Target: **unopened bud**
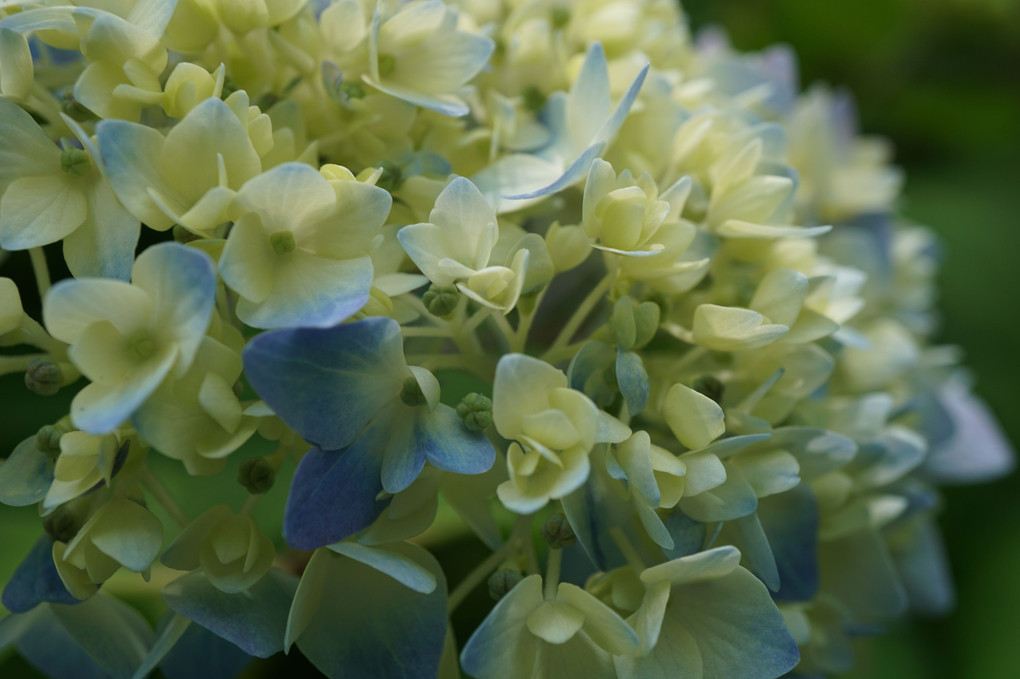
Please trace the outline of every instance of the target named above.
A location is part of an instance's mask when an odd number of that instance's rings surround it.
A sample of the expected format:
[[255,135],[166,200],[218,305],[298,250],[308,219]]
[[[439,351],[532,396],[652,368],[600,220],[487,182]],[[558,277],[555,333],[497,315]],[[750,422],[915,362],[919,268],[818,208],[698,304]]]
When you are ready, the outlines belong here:
[[422,301],[429,312],[438,317],[446,317],[453,313],[459,303],[461,295],[460,291],[455,288],[441,288],[433,284],[423,295]]
[[427,399],[416,377],[411,375],[404,380],[400,394],[400,398],[403,403],[409,406],[418,406],[427,404]]
[[264,456],[246,459],[241,465],[238,472],[237,481],[248,490],[250,494],[256,495],[265,493],[274,486],[276,471],[274,467]]
[[552,549],[560,549],[572,545],[577,540],[573,530],[564,514],[557,513],[550,516],[543,525],[541,531],[541,537]]
[[28,389],[37,394],[45,396],[49,396],[57,393],[63,384],[64,375],[59,365],[46,358],[37,358],[30,363],[25,374],[25,383]]
[[37,432],[35,440],[36,448],[40,451],[49,455],[57,455],[60,451],[60,439],[67,430],[57,425],[45,425]]
[[502,568],[492,573],[487,581],[489,594],[494,601],[498,601],[517,585],[522,579],[522,574],[516,570],[506,568]]
[[471,431],[482,431],[492,424],[492,401],[487,397],[474,391],[465,396],[459,404],[456,409],[466,428]]

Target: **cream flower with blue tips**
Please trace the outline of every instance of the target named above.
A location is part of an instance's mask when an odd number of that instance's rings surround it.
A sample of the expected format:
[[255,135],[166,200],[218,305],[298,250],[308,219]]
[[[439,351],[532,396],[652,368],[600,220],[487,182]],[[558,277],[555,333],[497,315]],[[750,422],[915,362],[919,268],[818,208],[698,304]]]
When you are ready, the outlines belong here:
[[459,92],[485,66],[495,47],[492,39],[458,29],[458,13],[439,0],[406,3],[397,13],[383,21],[381,5],[377,8],[369,35],[369,74],[363,76],[365,82],[390,95],[448,116],[458,117],[467,115],[470,111]]
[[397,233],[398,239],[410,257],[426,277],[439,287],[456,287],[465,295],[478,303],[506,314],[516,305],[524,285],[530,251],[524,248],[516,250],[505,267],[489,261],[500,233],[495,212],[475,185],[468,179],[457,177],[439,195],[429,216],[430,222],[406,226]]
[[7,99],[0,99],[0,246],[7,250],[24,250],[63,240],[64,255],[71,272],[77,276],[99,276],[128,279],[140,230],[140,223],[121,206],[100,169],[99,154],[88,135],[69,118],[65,119],[77,136],[77,140],[61,140],[61,146],[54,144],[27,112]]
[[225,100],[208,98],[192,109],[165,135],[150,127],[121,120],[106,120],[97,125],[98,144],[104,160],[106,173],[118,198],[131,213],[153,229],[166,230],[174,224],[180,224],[199,234],[207,234],[227,219],[227,210],[238,188],[263,170],[260,155],[249,132],[247,95],[239,90]]
[[350,172],[338,166],[323,169],[333,181],[311,167],[300,163],[284,163],[250,180],[239,190],[231,211],[237,216],[218,264],[224,282],[240,295],[236,314],[252,327],[327,327],[349,318],[367,302],[374,275],[370,252],[389,211],[392,199],[384,189],[356,180]]
[[71,408],[72,421],[81,430],[98,434],[113,431],[147,399],[171,371],[182,374],[190,367],[210,321],[215,295],[215,275],[211,260],[203,253],[172,242],[151,247],[139,255],[132,270],[132,282],[88,278],[62,281],[54,286],[45,298],[43,315],[47,329],[56,338],[70,344],[68,355],[77,368],[93,382],[75,396]]

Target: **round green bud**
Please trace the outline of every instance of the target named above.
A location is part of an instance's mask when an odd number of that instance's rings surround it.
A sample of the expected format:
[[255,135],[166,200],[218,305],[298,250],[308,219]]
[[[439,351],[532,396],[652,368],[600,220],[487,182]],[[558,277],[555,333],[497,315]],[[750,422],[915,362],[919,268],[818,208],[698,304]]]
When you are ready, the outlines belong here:
[[560,549],[570,546],[577,540],[573,530],[564,514],[560,513],[555,513],[549,517],[543,525],[541,531],[541,537],[552,549]]
[[57,507],[51,514],[44,519],[43,525],[44,529],[54,540],[62,542],[68,542],[74,538],[81,526],[78,517],[65,505]]
[[482,431],[492,424],[492,401],[487,397],[481,394],[473,392],[466,395],[458,405],[456,409],[466,428],[471,431]]
[[88,172],[91,166],[91,161],[88,153],[84,150],[72,147],[63,151],[60,158],[61,168],[64,172],[76,177],[82,177]]
[[396,67],[396,59],[393,55],[387,54],[378,54],[378,68],[380,77],[384,77],[393,73]]
[[721,404],[725,389],[725,385],[720,380],[714,376],[710,375],[704,375],[696,379],[692,386],[694,390],[716,402]]
[[57,425],[44,425],[37,433],[35,439],[36,448],[42,452],[51,455],[57,455],[60,451],[60,439],[67,430]]
[[277,255],[285,255],[295,250],[296,246],[296,241],[292,232],[284,230],[272,233],[269,239],[271,247]]
[[353,82],[345,81],[340,84],[339,89],[340,93],[344,95],[348,100],[353,99],[361,99],[365,97],[366,93],[364,88],[359,82]]
[[455,288],[442,288],[433,284],[423,295],[422,301],[429,312],[438,317],[447,317],[453,313],[457,306],[460,300],[461,294],[459,290]]
[[400,395],[400,398],[403,403],[409,406],[418,406],[427,404],[427,400],[416,377],[411,375],[404,379]]
[[524,578],[519,571],[507,568],[501,568],[491,574],[487,582],[489,595],[494,601],[498,601],[517,585]]
[[37,358],[30,363],[25,374],[25,384],[29,390],[39,395],[48,396],[56,394],[63,384],[64,376],[60,366],[47,358]]
[[546,102],[547,98],[546,94],[537,87],[533,85],[529,85],[522,90],[521,94],[525,108],[530,111],[536,112],[542,109]]
[[276,469],[265,457],[256,457],[245,460],[241,465],[238,472],[237,481],[247,489],[249,493],[255,495],[264,493],[271,489],[275,481]]

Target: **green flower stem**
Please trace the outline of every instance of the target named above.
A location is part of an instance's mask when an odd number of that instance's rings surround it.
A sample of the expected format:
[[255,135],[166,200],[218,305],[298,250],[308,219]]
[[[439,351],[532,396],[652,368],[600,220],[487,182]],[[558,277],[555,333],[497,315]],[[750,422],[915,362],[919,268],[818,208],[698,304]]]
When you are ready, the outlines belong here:
[[560,571],[562,560],[562,549],[550,549],[548,555],[546,576],[544,582],[544,588],[543,592],[545,600],[551,600],[555,598],[559,581]]
[[490,575],[493,571],[519,548],[522,536],[519,529],[521,524],[519,522],[505,543],[477,566],[454,588],[448,599],[448,611],[452,611],[460,605],[466,597]]
[[140,473],[142,483],[145,487],[155,499],[182,528],[186,527],[191,523],[184,511],[151,469],[143,465]]
[[48,358],[47,354],[37,354],[27,354],[12,356],[0,356],[0,375],[4,375],[13,373],[24,372],[33,360],[41,358]]
[[614,278],[614,272],[610,271],[589,293],[576,309],[574,313],[561,330],[550,347],[541,358],[547,362],[552,362],[549,357],[558,355],[561,351],[570,341],[594,308],[602,299],[611,286]]
[[708,347],[695,346],[690,349],[678,360],[672,365],[672,374],[679,375],[681,371],[689,368],[709,353]]
[[47,262],[42,247],[29,248],[29,253],[36,282],[40,297],[40,299],[44,299],[51,286],[51,278]]
[[630,541],[620,528],[612,528],[609,532],[613,540],[624,556],[630,566],[638,573],[642,572],[645,568],[645,564]]
[[18,331],[23,339],[24,343],[32,345],[44,350],[54,358],[63,360],[66,355],[68,345],[54,338],[48,334],[41,324],[29,317],[24,317]]
[[510,325],[504,314],[498,313],[491,313],[491,317],[505,340],[508,346],[512,349],[516,332]]
[[538,295],[533,306],[529,312],[525,313],[518,309],[520,315],[518,325],[510,344],[511,352],[518,353],[524,353],[527,341],[535,316],[544,296],[545,292],[548,288],[544,288]]
[[450,327],[436,326],[405,326],[401,329],[404,337],[449,337],[451,333]]
[[264,493],[260,493],[258,494],[249,494],[245,501],[241,507],[239,513],[237,513],[241,516],[249,515],[257,504],[260,498],[263,497]]

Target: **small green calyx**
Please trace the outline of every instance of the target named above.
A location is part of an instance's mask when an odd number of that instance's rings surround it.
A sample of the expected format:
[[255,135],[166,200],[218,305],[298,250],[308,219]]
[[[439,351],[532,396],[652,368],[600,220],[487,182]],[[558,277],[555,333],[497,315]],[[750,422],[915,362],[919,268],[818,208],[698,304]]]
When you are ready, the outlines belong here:
[[394,72],[396,68],[396,59],[393,55],[385,54],[379,54],[378,59],[378,65],[379,75],[382,77],[388,76]]
[[63,151],[60,158],[61,168],[64,172],[76,177],[81,177],[88,173],[91,166],[91,161],[88,153],[82,149],[74,148],[70,148]]
[[61,92],[61,111],[77,122],[82,122],[95,119],[96,117],[92,112],[81,104],[73,95],[73,87],[68,86]]
[[473,392],[466,395],[458,405],[456,410],[468,430],[477,432],[482,431],[492,424],[492,402],[487,396]]
[[427,404],[427,400],[416,377],[411,375],[404,380],[400,394],[401,401],[405,404],[413,407]]
[[36,434],[35,443],[38,450],[48,455],[55,456],[59,454],[60,450],[60,439],[67,430],[56,425],[43,425]]
[[433,284],[422,296],[422,301],[429,312],[438,317],[445,318],[452,314],[459,302],[461,297],[460,291],[455,288],[442,288]]
[[145,359],[151,356],[154,350],[155,345],[152,339],[148,333],[141,333],[133,338],[129,343],[129,352],[135,359]]
[[296,247],[296,241],[292,232],[288,231],[278,231],[271,234],[270,239],[270,244],[272,248],[277,255],[284,255],[293,251]]
[[64,375],[59,365],[46,358],[37,358],[30,363],[25,374],[25,385],[31,391],[39,395],[48,396],[56,394],[63,385]]
[[491,574],[487,581],[488,591],[490,596],[494,601],[498,601],[513,589],[523,578],[522,574],[517,570],[506,568],[500,568]]
[[720,405],[725,391],[725,386],[719,379],[712,375],[703,375],[696,380],[692,386],[694,390],[709,398]]
[[565,515],[561,513],[555,513],[549,517],[543,525],[541,531],[541,537],[552,549],[561,549],[570,546],[576,542],[576,536]]
[[256,457],[245,460],[239,468],[237,479],[238,483],[246,488],[251,495],[264,494],[273,487],[275,480],[276,470],[272,463],[264,457]]
[[339,85],[339,90],[348,100],[355,99],[361,99],[365,97],[366,93],[364,88],[360,83],[354,82],[349,82],[345,81]]

